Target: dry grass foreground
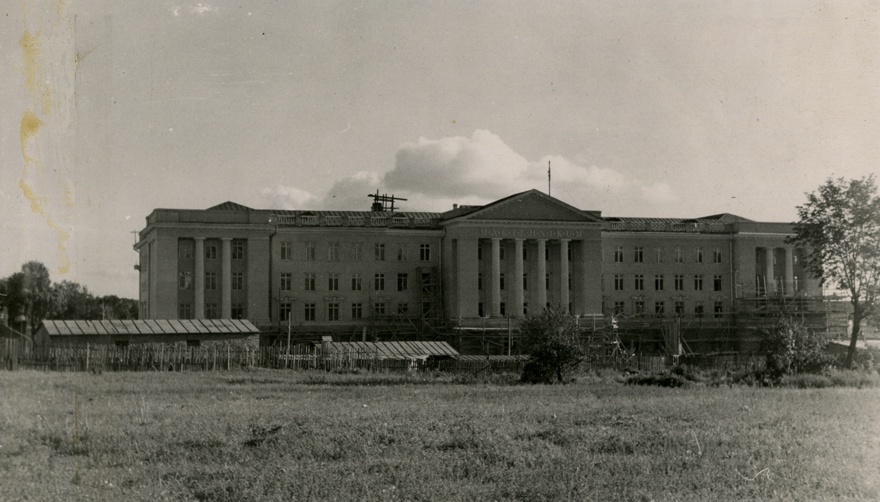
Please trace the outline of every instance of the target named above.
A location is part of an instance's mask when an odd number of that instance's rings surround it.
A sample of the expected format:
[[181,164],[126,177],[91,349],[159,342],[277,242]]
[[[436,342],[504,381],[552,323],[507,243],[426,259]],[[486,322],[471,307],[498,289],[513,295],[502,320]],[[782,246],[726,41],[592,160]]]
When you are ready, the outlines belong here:
[[341,375],[268,371],[242,373],[123,373],[96,375],[76,373],[0,372],[0,500],[201,500],[205,501],[326,500],[879,500],[880,492],[880,389],[825,389],[817,390],[695,387],[675,389],[626,386],[599,378],[563,386],[532,386],[495,383],[456,383],[445,377],[415,377],[403,375]]

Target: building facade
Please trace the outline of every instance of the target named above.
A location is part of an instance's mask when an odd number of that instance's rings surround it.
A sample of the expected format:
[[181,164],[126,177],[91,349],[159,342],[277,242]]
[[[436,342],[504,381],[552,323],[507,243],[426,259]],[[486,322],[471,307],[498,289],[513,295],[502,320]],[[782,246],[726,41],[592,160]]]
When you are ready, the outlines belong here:
[[141,319],[210,318],[247,318],[265,333],[283,334],[293,330],[300,338],[331,332],[343,338],[395,326],[414,329],[470,329],[516,325],[517,319],[546,305],[557,306],[594,324],[612,317],[654,324],[682,318],[724,322],[745,309],[758,313],[776,299],[790,304],[821,296],[819,284],[805,273],[804,252],[785,243],[792,232],[791,224],[759,222],[728,214],[689,219],[603,217],[600,212],[579,209],[534,189],[483,206],[461,206],[444,213],[393,211],[312,211],[257,210],[229,202],[205,210],[157,209],[151,213],[135,247],[139,254]]

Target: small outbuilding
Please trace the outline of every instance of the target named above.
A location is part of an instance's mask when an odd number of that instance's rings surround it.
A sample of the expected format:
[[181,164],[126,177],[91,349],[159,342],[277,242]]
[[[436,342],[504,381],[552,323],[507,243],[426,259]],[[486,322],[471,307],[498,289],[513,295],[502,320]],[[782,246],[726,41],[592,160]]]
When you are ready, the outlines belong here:
[[256,350],[259,346],[259,329],[248,320],[230,319],[206,319],[178,320],[43,320],[36,334],[36,341],[52,346],[73,345],[108,345],[125,346],[137,344],[184,344],[191,347],[210,346],[216,344],[242,346]]

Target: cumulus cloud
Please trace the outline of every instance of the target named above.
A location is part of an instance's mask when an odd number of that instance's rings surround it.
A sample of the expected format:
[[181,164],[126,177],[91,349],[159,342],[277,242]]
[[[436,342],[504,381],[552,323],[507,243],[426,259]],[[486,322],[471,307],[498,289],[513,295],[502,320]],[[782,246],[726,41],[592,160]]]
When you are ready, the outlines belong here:
[[185,13],[201,15],[217,11],[217,8],[211,5],[204,3],[198,3],[194,5],[173,5],[170,9],[174,16],[180,16],[181,13]]
[[668,203],[676,201],[678,198],[669,184],[661,182],[655,182],[655,183],[643,185],[640,187],[642,195],[645,201],[656,204]]
[[306,192],[288,187],[289,193],[273,190],[274,195],[287,199],[282,207],[361,210],[368,207],[367,195],[377,190],[409,199],[401,204],[404,209],[430,211],[444,211],[452,208],[452,204],[479,205],[516,193],[531,189],[547,190],[548,162],[552,168],[552,195],[579,208],[606,210],[616,213],[626,209],[628,201],[657,204],[673,201],[677,199],[672,187],[663,182],[651,183],[631,178],[614,169],[576,162],[559,155],[546,155],[532,162],[510,148],[498,135],[486,130],[476,130],[471,137],[450,137],[438,139],[419,138],[416,142],[404,143],[398,148],[393,169],[385,173],[360,172],[337,181],[324,196],[315,197]]
[[319,202],[317,198],[310,193],[306,191],[293,187],[281,185],[274,186],[276,187],[262,189],[260,193],[262,202],[262,207],[289,210],[307,208]]

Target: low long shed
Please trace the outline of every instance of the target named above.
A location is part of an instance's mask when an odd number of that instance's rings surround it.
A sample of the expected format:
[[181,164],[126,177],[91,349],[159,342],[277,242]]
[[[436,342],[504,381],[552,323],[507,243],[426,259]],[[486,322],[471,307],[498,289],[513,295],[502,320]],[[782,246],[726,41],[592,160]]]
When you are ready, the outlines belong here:
[[38,342],[56,346],[63,345],[95,345],[110,344],[122,346],[137,344],[185,344],[189,346],[204,346],[219,343],[229,345],[246,345],[256,350],[259,345],[259,329],[248,320],[230,319],[198,319],[194,320],[49,320],[43,321],[36,335]]

